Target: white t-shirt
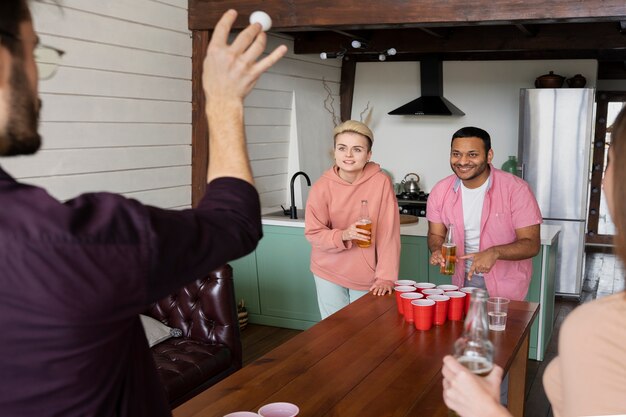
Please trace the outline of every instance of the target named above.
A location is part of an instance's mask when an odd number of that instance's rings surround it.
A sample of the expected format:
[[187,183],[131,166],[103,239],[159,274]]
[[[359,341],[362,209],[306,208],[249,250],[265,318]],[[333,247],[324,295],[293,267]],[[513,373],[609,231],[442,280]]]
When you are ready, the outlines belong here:
[[[463,209],[465,242],[465,253],[468,254],[479,252],[480,236],[480,229],[483,204],[489,181],[488,179],[480,186],[474,189],[467,188],[461,183]],[[466,273],[471,268],[471,260],[466,260],[465,265]]]

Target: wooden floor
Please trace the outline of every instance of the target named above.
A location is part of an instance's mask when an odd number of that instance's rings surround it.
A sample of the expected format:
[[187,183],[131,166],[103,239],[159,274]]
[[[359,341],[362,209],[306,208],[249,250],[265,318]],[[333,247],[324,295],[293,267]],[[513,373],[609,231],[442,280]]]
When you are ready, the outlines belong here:
[[[557,297],[555,304],[555,325],[552,337],[545,355],[545,360],[541,362],[530,360],[528,366],[526,404],[525,417],[552,417],[550,405],[545,395],[542,384],[542,375],[548,362],[556,356],[558,336],[561,324],[567,315],[579,304],[609,295],[624,290],[625,286],[624,275],[624,268],[620,261],[612,254],[595,253],[587,255],[581,301]],[[250,324],[242,332],[243,354],[243,365],[245,366],[299,333],[301,331]]]

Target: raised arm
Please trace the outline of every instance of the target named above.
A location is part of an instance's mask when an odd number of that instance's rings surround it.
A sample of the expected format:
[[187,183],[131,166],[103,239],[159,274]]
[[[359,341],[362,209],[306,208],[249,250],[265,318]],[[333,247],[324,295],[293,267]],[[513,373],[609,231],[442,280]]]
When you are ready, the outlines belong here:
[[281,45],[263,59],[256,61],[264,51],[266,44],[266,36],[258,23],[244,29],[229,46],[228,41],[228,34],[238,14],[233,10],[229,10],[222,17],[216,26],[209,44],[204,64],[202,81],[206,97],[206,109],[209,131],[209,157],[207,183],[218,177],[235,177],[253,184],[253,179],[247,153],[243,123],[243,99],[251,90],[261,74],[279,60],[287,51],[286,46]]

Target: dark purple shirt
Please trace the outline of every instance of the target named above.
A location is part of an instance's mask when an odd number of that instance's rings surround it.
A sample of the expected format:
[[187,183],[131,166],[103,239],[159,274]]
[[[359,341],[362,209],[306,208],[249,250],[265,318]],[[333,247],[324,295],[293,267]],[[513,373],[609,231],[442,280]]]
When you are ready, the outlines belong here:
[[85,194],[61,204],[40,188],[18,183],[0,168],[0,353],[0,416],[100,416],[149,417],[170,416],[170,410],[153,361],[138,315],[149,305],[191,281],[204,276],[225,263],[251,252],[262,235],[259,198],[255,189],[245,181],[232,178],[222,178],[211,182],[198,208],[179,211],[159,209],[114,194],[104,193]]

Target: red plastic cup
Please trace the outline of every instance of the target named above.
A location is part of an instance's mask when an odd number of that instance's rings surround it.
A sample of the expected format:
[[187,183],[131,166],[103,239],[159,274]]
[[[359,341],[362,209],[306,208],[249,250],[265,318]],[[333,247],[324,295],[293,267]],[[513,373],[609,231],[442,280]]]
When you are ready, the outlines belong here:
[[464,311],[466,315],[469,311],[470,304],[471,298],[471,292],[475,289],[479,289],[476,287],[464,287],[458,290],[467,294],[465,301],[465,309]]
[[394,282],[394,286],[414,286],[416,283],[416,281],[407,279],[402,279],[404,280],[398,280]]
[[407,322],[413,322],[414,320],[413,314],[413,310],[410,303],[414,300],[423,298],[424,295],[416,291],[414,292],[404,292],[400,294],[400,296],[403,306],[403,311],[404,317]]
[[445,292],[452,291],[458,291],[459,289],[459,287],[455,285],[451,284],[442,284],[444,285],[439,285],[435,288],[441,289]]
[[450,298],[446,295],[431,295],[426,298],[436,302],[434,312],[434,318],[433,320],[435,325],[443,325],[447,320],[448,309]]
[[419,292],[423,292],[424,289],[431,289],[436,287],[437,286],[433,283],[425,282],[419,282],[415,284],[415,286]]
[[428,330],[432,327],[433,323],[433,319],[435,306],[435,301],[426,299],[418,299],[411,302],[413,308],[414,320],[414,325],[417,330]]
[[445,292],[441,289],[435,288],[426,288],[428,289],[423,289],[422,292],[423,293],[425,297],[427,297],[431,295],[443,295],[444,293]]
[[413,286],[395,286],[394,289],[396,297],[397,306],[398,312],[400,315],[404,314],[403,309],[403,304],[400,295],[405,292],[415,292],[418,290]]
[[451,291],[444,294],[450,298],[448,310],[448,317],[450,320],[459,321],[463,319],[463,317],[465,306],[465,301],[467,294],[463,292],[459,291]]

